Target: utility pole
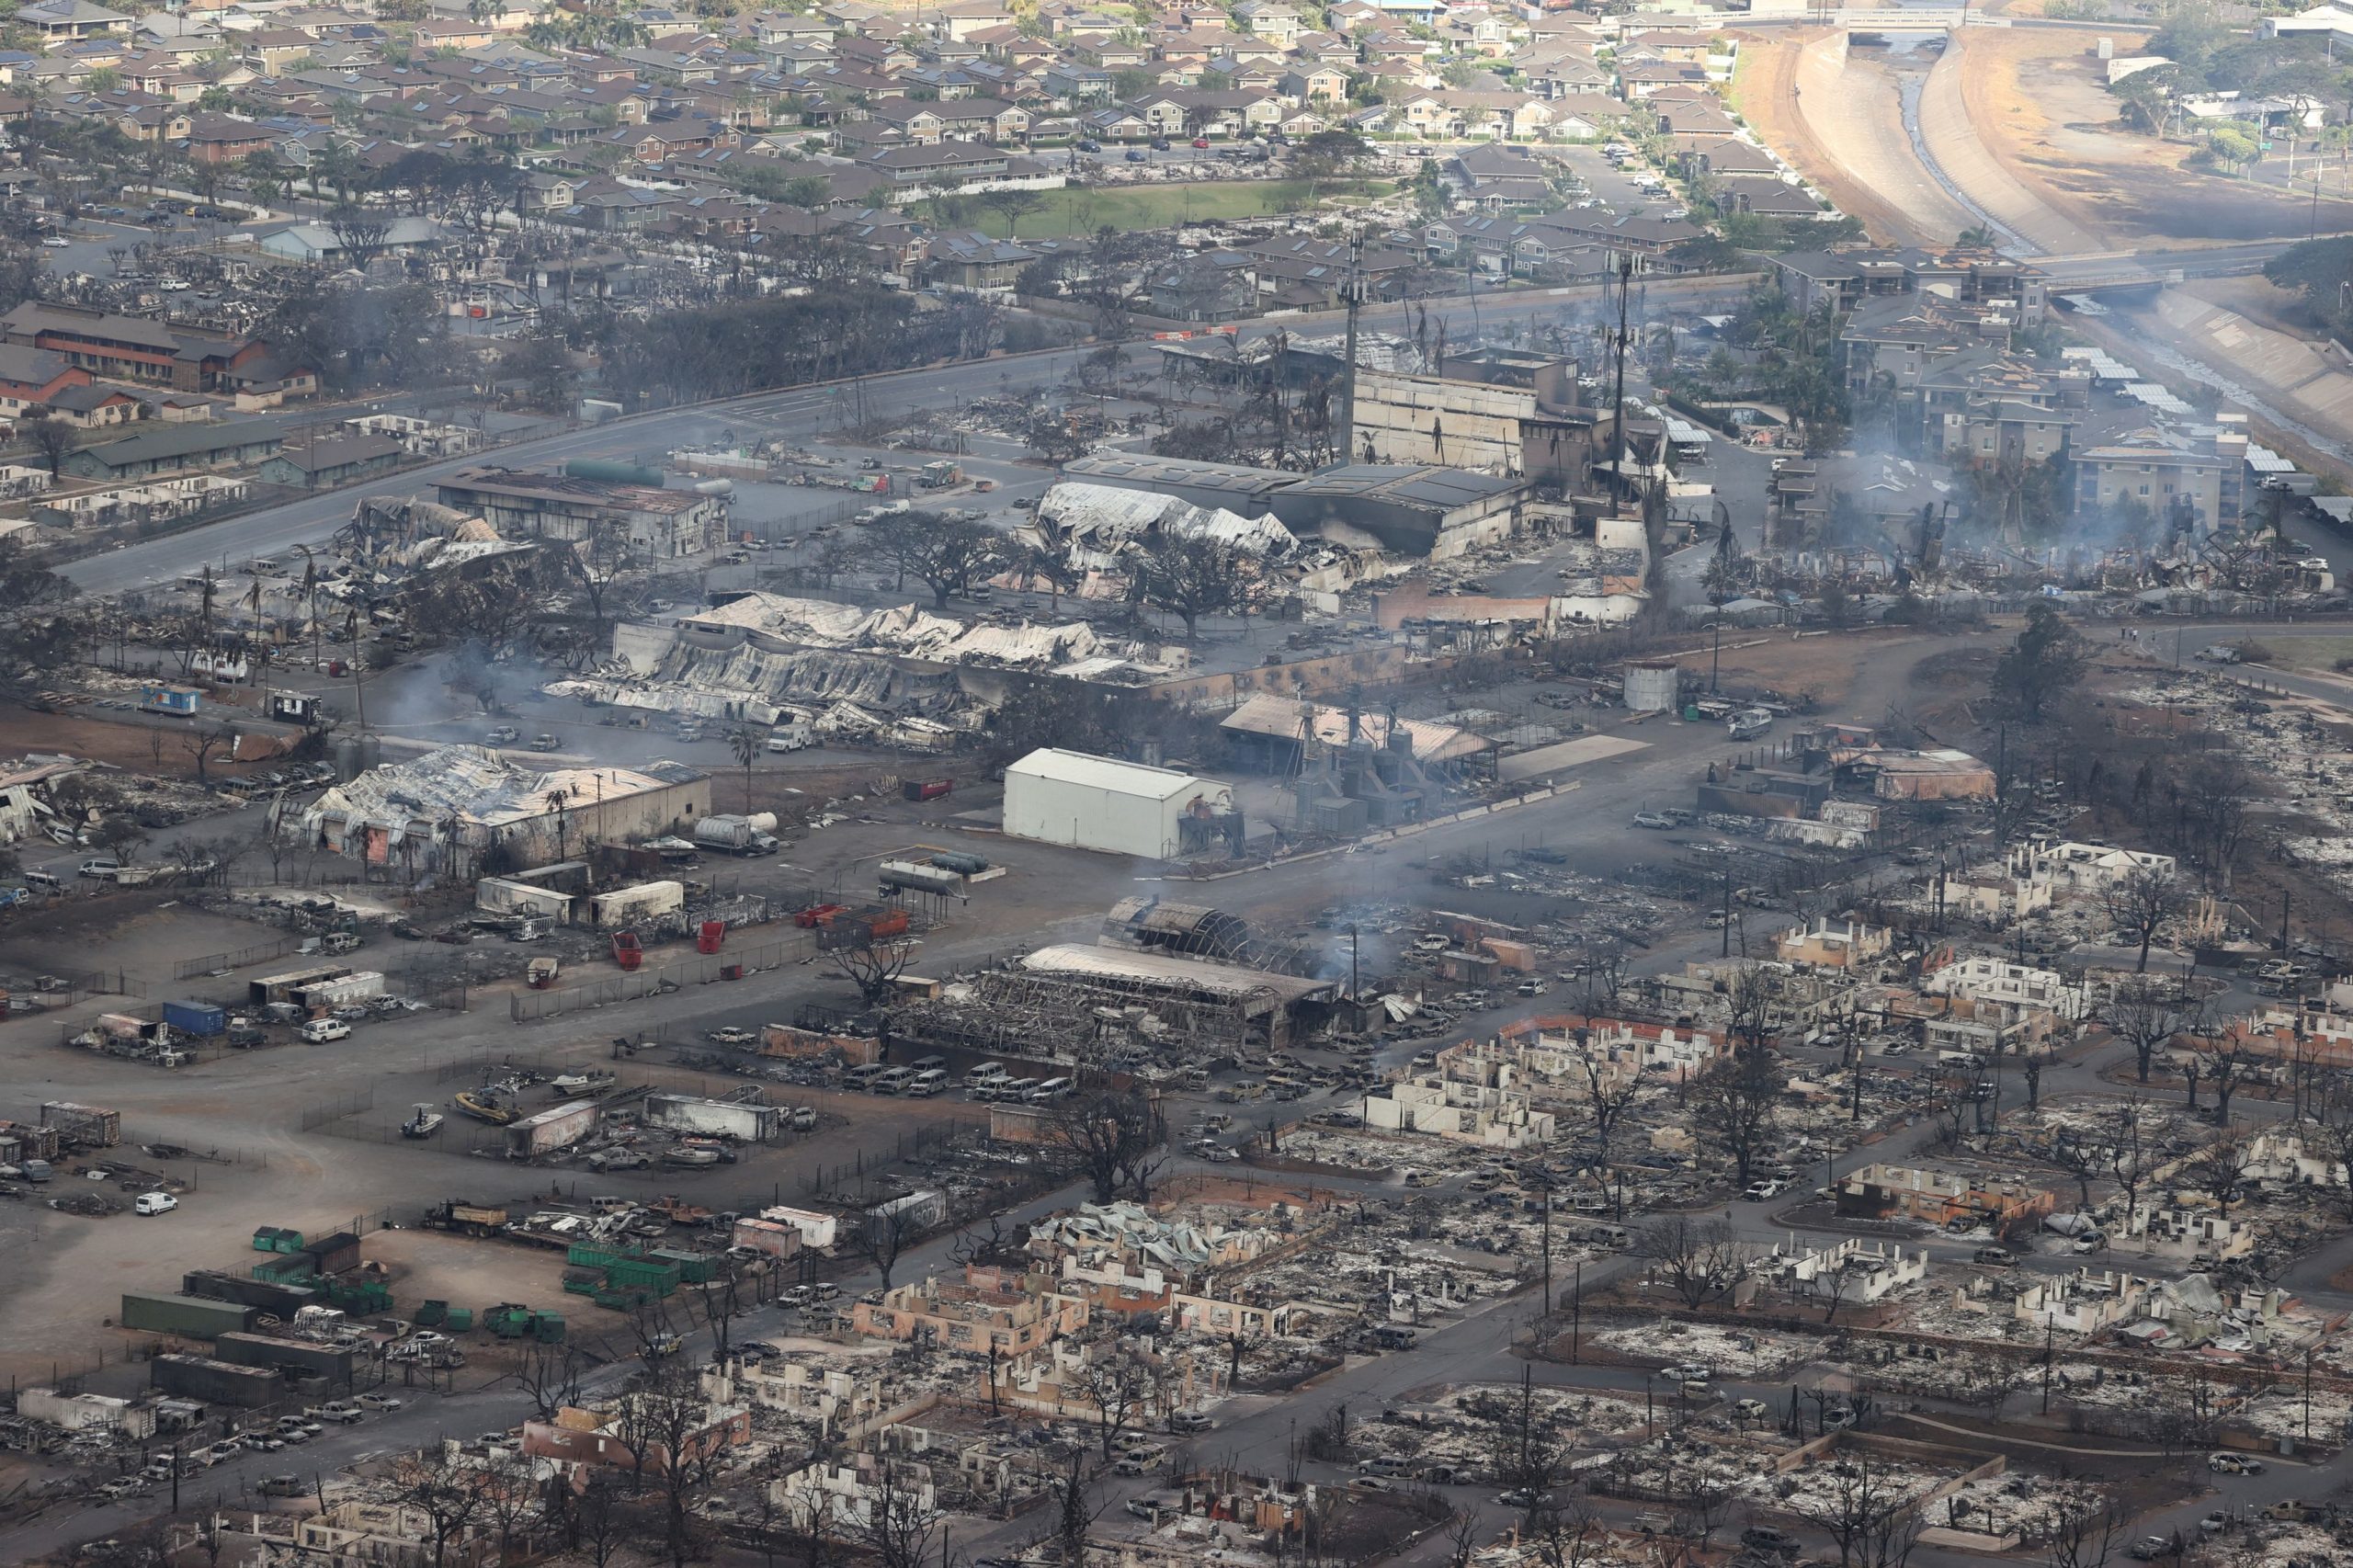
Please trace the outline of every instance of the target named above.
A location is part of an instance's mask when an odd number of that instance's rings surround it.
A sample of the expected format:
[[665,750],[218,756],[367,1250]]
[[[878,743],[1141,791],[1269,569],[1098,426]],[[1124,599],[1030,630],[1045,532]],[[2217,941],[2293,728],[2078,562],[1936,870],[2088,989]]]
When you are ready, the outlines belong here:
[[2046,1342],[2043,1355],[2041,1414],[2047,1415],[2049,1411],[2052,1381],[2053,1325],[2052,1321],[2046,1315]]
[[1622,485],[1626,446],[1623,426],[1624,391],[1624,364],[1632,267],[1632,256],[1629,254],[1620,258],[1618,274],[1619,289],[1619,321],[1614,347],[1613,435],[1613,483]]
[[1730,949],[1731,922],[1731,899],[1732,884],[1730,869],[1726,869],[1723,880],[1722,909],[1722,943],[1719,957],[1728,958]]
[[1361,235],[1351,238],[1348,275],[1344,287],[1347,312],[1338,460],[1344,464],[1356,461],[1354,403],[1356,394],[1359,316],[1362,299]]
[[1542,1247],[1543,1281],[1542,1288],[1542,1318],[1549,1322],[1552,1308],[1552,1293],[1551,1231],[1552,1183],[1548,1172],[1543,1180]]
[[1580,1255],[1574,1265],[1572,1301],[1572,1331],[1570,1346],[1570,1360],[1572,1365],[1578,1365],[1581,1335],[1581,1293],[1582,1258]]

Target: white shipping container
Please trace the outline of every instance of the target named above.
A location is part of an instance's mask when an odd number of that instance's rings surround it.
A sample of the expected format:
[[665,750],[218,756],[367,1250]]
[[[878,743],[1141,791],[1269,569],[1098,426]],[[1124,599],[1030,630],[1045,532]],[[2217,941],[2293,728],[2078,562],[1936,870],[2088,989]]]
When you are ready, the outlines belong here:
[[833,1214],[785,1206],[774,1206],[761,1210],[760,1218],[770,1222],[791,1226],[800,1232],[803,1246],[813,1250],[825,1250],[834,1246],[839,1220]]
[[685,901],[684,884],[675,881],[661,881],[632,886],[597,895],[591,899],[592,923],[599,928],[616,928],[682,908]]
[[803,1249],[802,1235],[797,1227],[761,1219],[739,1218],[734,1224],[732,1236],[732,1245],[758,1251],[781,1258],[793,1258]]
[[385,981],[381,971],[360,971],[303,987],[298,994],[298,1000],[308,1008],[337,1006],[385,994]]
[[763,1142],[774,1136],[780,1113],[777,1108],[675,1095],[654,1095],[646,1100],[646,1117],[652,1124],[674,1131],[703,1134],[730,1136],[751,1142]]

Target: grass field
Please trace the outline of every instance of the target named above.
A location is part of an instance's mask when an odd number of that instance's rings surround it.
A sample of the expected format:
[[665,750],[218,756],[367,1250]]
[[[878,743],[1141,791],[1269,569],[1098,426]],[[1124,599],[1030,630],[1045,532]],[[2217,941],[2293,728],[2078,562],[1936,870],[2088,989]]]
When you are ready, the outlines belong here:
[[[1308,210],[1308,184],[1302,180],[1182,183],[1103,189],[1067,189],[1044,193],[1046,204],[1019,220],[1018,238],[1034,239],[1089,234],[1107,225],[1126,232],[1168,228],[1188,220],[1226,220],[1261,217]],[[943,212],[935,199],[916,203],[911,210],[933,223],[978,228],[995,236],[1003,234],[1004,220],[975,201],[951,199],[950,209]],[[1319,204],[1342,197],[1362,200],[1393,193],[1392,181],[1325,182],[1316,188]]]
[[[2257,637],[2275,654],[2270,663],[2276,666],[2306,669],[2323,673],[2330,672],[2338,659],[2353,657],[2353,637],[2280,637],[2265,640]],[[2233,639],[2215,639],[2219,641],[2236,641]]]

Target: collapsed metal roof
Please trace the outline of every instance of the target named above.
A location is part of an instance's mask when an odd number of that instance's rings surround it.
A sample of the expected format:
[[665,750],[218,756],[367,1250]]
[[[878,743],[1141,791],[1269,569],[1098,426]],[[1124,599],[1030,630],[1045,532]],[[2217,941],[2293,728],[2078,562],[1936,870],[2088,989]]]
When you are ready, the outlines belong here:
[[1260,556],[1285,556],[1299,548],[1296,537],[1271,515],[1249,518],[1222,508],[1206,508],[1168,494],[1065,480],[1051,486],[1039,503],[1036,518],[1052,544],[1069,552],[1074,564],[1098,567],[1109,564],[1124,546],[1156,536],[1206,540],[1234,551]]
[[395,839],[414,826],[455,823],[461,828],[495,828],[548,815],[551,798],[560,794],[571,803],[608,801],[705,778],[705,773],[681,763],[657,760],[640,768],[570,767],[542,770],[522,767],[489,746],[459,744],[441,747],[407,761],[381,765],[324,792],[305,810],[302,820],[305,835],[314,837],[331,822],[346,834],[360,826],[387,828]]

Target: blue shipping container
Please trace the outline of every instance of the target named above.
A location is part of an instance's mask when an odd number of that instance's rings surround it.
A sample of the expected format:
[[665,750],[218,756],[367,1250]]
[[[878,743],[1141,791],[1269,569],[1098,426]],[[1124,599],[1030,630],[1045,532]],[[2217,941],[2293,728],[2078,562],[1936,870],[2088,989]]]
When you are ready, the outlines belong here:
[[176,1030],[199,1037],[212,1037],[226,1033],[227,1017],[224,1009],[214,1005],[186,1001],[167,1001],[162,1006],[163,1021]]

